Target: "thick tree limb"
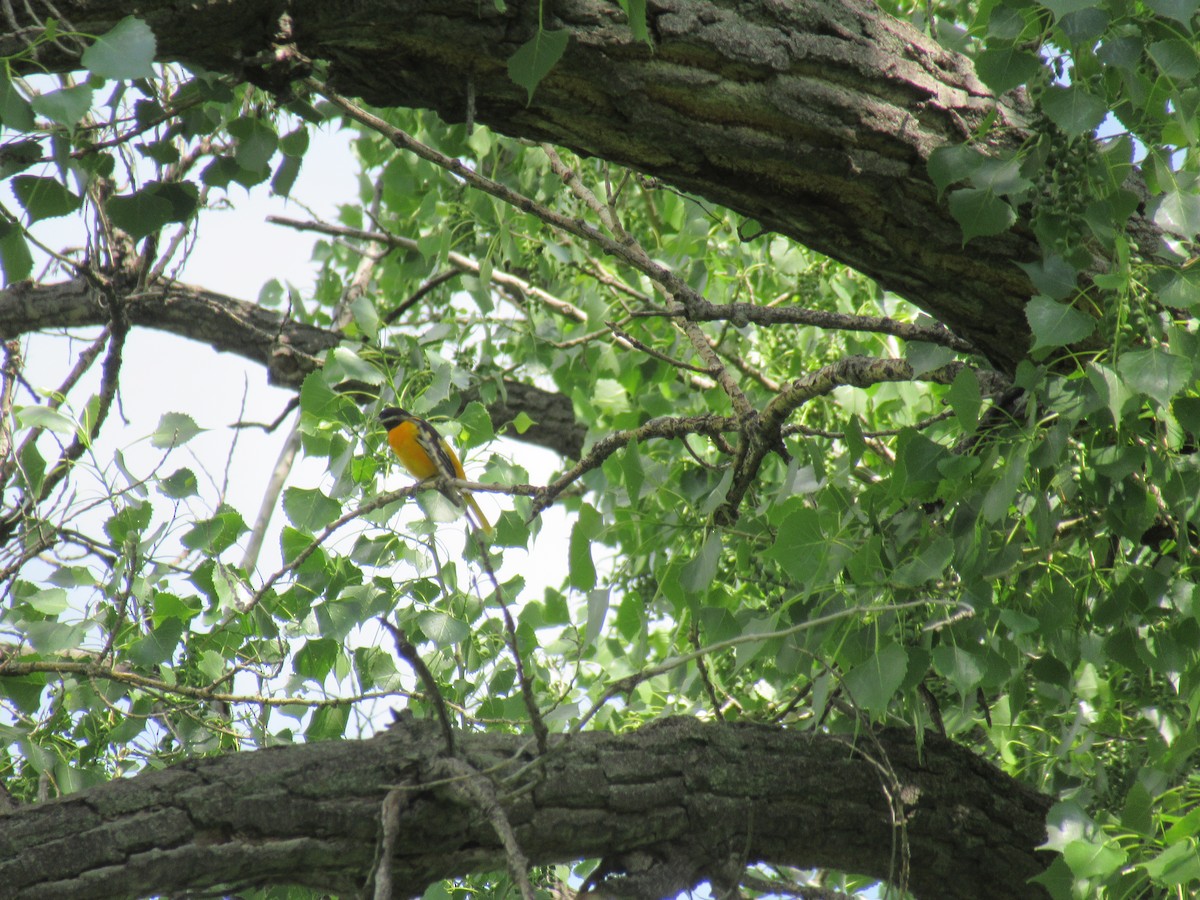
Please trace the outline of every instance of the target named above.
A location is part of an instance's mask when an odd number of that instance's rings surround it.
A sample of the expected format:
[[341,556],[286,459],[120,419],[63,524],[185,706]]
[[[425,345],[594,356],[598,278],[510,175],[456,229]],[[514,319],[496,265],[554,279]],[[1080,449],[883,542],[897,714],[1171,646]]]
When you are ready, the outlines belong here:
[[[562,59],[539,86],[532,100],[507,76],[507,60],[536,30],[538,2],[514,0],[502,11],[476,0],[370,0],[349,6],[316,0],[294,0],[288,6],[294,47],[305,57],[329,61],[329,77],[339,90],[382,106],[430,107],[449,121],[463,121],[473,109],[475,120],[508,134],[552,142],[640,170],[726,206],[862,271],[914,302],[1011,372],[1029,344],[1023,308],[1033,289],[1017,263],[1041,256],[1032,233],[1021,225],[1002,235],[962,243],[962,232],[929,179],[925,166],[933,149],[963,142],[989,114],[996,114],[986,138],[992,148],[1017,146],[1025,136],[1026,105],[1019,96],[994,97],[977,78],[970,62],[862,0],[743,4],[727,0],[655,0],[647,5],[653,50],[633,37],[617,4],[599,0],[572,0],[547,7],[545,27],[568,31],[571,40]],[[172,0],[146,0],[138,6],[158,37],[160,59],[189,61],[271,85],[286,83],[287,73],[254,68],[275,59],[279,6],[271,0],[251,0],[181,7]],[[101,34],[128,12],[127,4],[106,0],[72,0],[55,5],[68,24],[88,33]],[[76,63],[47,46],[38,64],[61,69]],[[1135,238],[1145,251],[1157,244],[1154,229],[1139,219]],[[2,54],[21,50],[20,39],[0,39]]]
[[[324,352],[336,346],[342,338],[332,331],[294,321],[280,312],[190,285],[164,280],[149,290],[123,296],[123,311],[130,325],[157,329],[209,344],[219,351],[233,353],[265,366],[272,384],[297,389],[306,375],[323,364]],[[90,284],[83,277],[53,284],[21,283],[0,291],[0,341],[39,331],[105,325],[111,317]],[[497,427],[512,421],[522,410],[537,423],[519,435],[514,432],[511,437],[548,448],[568,458],[579,458],[586,430],[576,422],[569,398],[523,383],[505,380],[504,395],[488,405],[490,414]],[[463,405],[477,397],[463,396]]]
[[[919,753],[909,732],[885,730],[878,739],[818,736],[761,725],[717,726],[678,718],[625,735],[586,733],[551,742],[551,752],[534,766],[530,742],[519,737],[460,732],[455,740],[461,757],[496,781],[499,808],[531,865],[586,858],[689,864],[694,879],[718,877],[732,860],[859,871],[882,878],[889,876],[893,833],[879,770],[867,759],[884,753],[898,783],[888,787],[903,800],[912,863],[910,888],[918,897],[1000,899],[1044,896],[1024,883],[1049,861],[1037,852],[1050,802],[949,741],[928,734]],[[378,842],[379,808],[390,788],[406,792],[389,870],[396,896],[412,896],[437,879],[505,867],[506,851],[488,817],[443,778],[444,738],[434,722],[404,724],[370,741],[321,743],[192,761],[0,815],[0,883],[13,899],[124,896],[289,882],[350,895],[363,886]]]

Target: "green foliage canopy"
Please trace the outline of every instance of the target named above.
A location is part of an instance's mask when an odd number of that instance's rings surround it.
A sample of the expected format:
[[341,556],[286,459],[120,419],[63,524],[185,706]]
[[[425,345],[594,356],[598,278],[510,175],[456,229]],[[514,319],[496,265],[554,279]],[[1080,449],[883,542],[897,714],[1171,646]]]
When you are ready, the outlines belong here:
[[[1054,798],[1045,886],[1055,897],[1186,893],[1200,881],[1200,789],[1193,770],[1200,739],[1199,480],[1196,304],[1200,304],[1200,75],[1196,2],[995,2],[891,5],[973,59],[992,90],[1025,89],[1036,112],[1028,140],[1001,155],[981,151],[986,133],[934,152],[927,174],[970,242],[1017,227],[1033,229],[1044,255],[1023,265],[1031,281],[1028,358],[1009,372],[867,278],[709,202],[609,164],[410,110],[358,110],[310,77],[283,98],[222,75],[156,66],[153,34],[132,17],[98,38],[46,29],[39,40],[78,41],[85,75],[57,86],[8,74],[0,85],[1,165],[19,209],[0,209],[0,264],[10,287],[33,276],[41,223],[63,216],[89,217],[89,253],[54,257],[72,274],[109,262],[111,317],[90,358],[104,360],[100,391],[34,395],[17,387],[19,344],[7,345],[4,504],[0,778],[25,802],[202,754],[351,736],[379,727],[351,713],[379,700],[431,717],[440,701],[462,725],[483,729],[628,728],[670,714],[778,722],[794,728],[853,731],[878,722],[943,731]],[[311,128],[351,128],[362,192],[318,230],[316,289],[303,296],[282,281],[263,287],[260,304],[334,337],[297,392],[296,432],[303,454],[326,463],[327,478],[281,491],[280,568],[263,572],[246,550],[255,512],[210,490],[184,454],[200,429],[186,408],[167,410],[151,440],[163,462],[143,472],[89,454],[101,427],[110,432],[127,321],[114,272],[153,287],[207,206],[251,188],[287,195],[306,159]],[[507,495],[494,546],[457,545],[434,492],[383,491],[388,461],[374,412],[396,397],[474,456],[470,472]],[[521,411],[500,422],[488,413],[507,397],[512,379],[563,397],[587,435],[580,460],[565,460],[551,485],[529,485],[517,442],[537,418]],[[552,503],[570,512],[561,580],[531,588],[534,572],[488,578],[514,550],[541,553],[542,512]],[[566,45],[566,32],[547,30],[512,58],[513,75],[532,96]],[[1163,232],[1159,253],[1147,256],[1127,230],[1140,207]],[[410,677],[380,617],[416,647],[431,682]],[[72,491],[83,469],[104,488],[97,504]],[[416,500],[424,511],[397,527],[399,508]]]

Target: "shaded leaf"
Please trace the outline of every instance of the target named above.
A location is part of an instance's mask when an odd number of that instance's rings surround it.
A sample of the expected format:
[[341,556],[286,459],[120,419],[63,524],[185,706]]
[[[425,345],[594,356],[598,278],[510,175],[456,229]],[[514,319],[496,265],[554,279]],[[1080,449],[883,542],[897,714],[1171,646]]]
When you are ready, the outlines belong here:
[[1030,350],[1069,345],[1089,336],[1094,332],[1097,324],[1094,318],[1064,303],[1061,303],[1039,294],[1030,300],[1025,309],[1025,313],[1035,340]]
[[536,88],[562,56],[569,42],[569,32],[565,30],[549,31],[539,28],[538,32],[515,52],[508,62],[508,73],[511,79],[527,90],[527,104],[531,102]]
[[1015,222],[1016,216],[1011,206],[989,189],[966,188],[953,191],[949,196],[948,202],[951,213],[962,229],[965,243],[976,236],[988,236],[1004,232]]
[[24,175],[20,175],[13,178],[11,182],[13,192],[28,215],[30,223],[45,219],[63,216],[75,211],[82,205],[82,199],[72,193],[56,179]]

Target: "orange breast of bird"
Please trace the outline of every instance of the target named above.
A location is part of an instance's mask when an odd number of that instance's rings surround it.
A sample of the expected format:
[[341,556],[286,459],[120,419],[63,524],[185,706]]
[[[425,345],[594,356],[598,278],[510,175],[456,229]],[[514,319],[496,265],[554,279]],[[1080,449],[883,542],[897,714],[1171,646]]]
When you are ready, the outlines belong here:
[[418,427],[413,421],[405,421],[388,432],[388,443],[406,470],[415,478],[422,480],[439,475],[436,463],[426,451],[418,439]]

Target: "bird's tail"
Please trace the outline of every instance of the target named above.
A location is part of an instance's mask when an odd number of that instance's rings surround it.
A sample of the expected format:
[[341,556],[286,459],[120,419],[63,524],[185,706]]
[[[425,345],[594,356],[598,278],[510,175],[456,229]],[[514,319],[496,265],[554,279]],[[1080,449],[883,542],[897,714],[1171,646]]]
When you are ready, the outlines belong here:
[[471,494],[464,492],[464,498],[478,521],[478,525],[486,535],[490,536],[493,531],[493,527],[488,521],[475,499]]

